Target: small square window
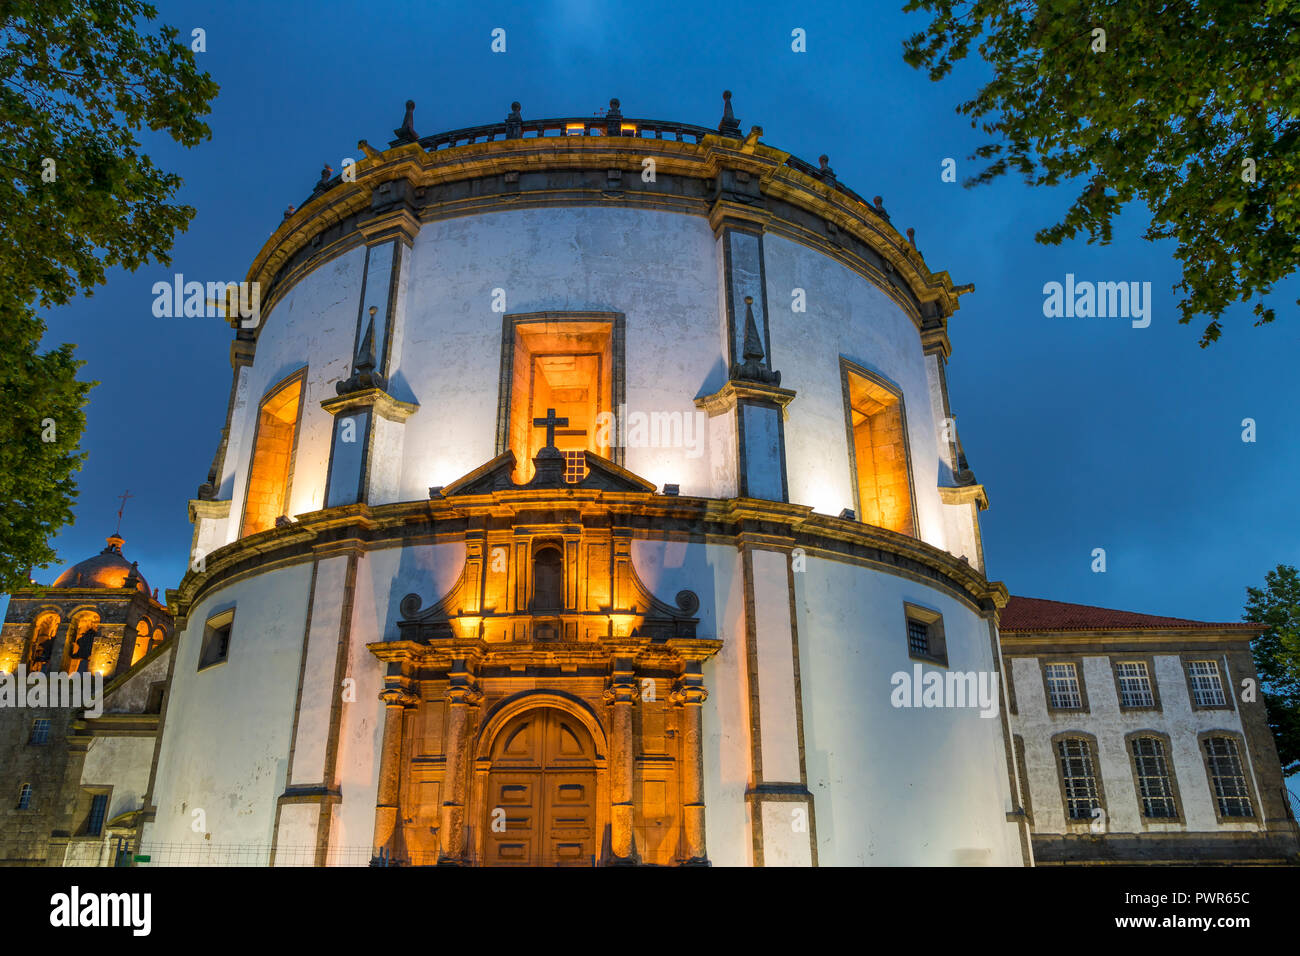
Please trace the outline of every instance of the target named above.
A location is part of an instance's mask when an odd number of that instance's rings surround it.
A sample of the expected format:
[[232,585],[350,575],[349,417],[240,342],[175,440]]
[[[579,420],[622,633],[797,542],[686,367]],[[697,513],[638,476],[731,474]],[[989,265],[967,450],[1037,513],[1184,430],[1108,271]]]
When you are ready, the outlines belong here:
[[934,610],[905,602],[906,637],[909,657],[941,665],[946,667],[948,663],[947,651],[942,616]]
[[29,737],[28,744],[36,746],[47,744],[49,740],[51,721],[48,719],[36,719],[33,723]]
[[228,659],[229,655],[233,624],[234,610],[232,609],[209,618],[205,624],[198,668],[200,670],[222,663]]

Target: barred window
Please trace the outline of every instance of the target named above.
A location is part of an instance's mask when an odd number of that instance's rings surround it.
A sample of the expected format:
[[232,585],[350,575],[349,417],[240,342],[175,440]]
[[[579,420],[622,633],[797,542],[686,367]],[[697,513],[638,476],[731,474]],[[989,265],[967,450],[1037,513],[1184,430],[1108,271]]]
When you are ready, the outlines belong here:
[[29,745],[45,745],[49,741],[51,721],[48,719],[36,719],[33,723],[28,741]]
[[1203,739],[1203,744],[1211,786],[1221,817],[1254,817],[1246,779],[1236,740],[1229,737],[1208,737]]
[[1093,810],[1101,805],[1091,748],[1088,739],[1068,737],[1058,740],[1057,747],[1064,793],[1067,818],[1075,820],[1093,820]]
[[929,640],[929,628],[925,622],[909,618],[907,622],[908,646],[911,655],[925,657],[930,655]]
[[1197,706],[1224,706],[1226,701],[1217,662],[1212,660],[1206,661],[1190,661],[1188,667],[1194,699]]
[[1076,669],[1074,663],[1056,663],[1046,665],[1046,674],[1051,708],[1056,709],[1082,709],[1082,699]]
[[566,483],[579,483],[587,476],[586,453],[585,449],[565,449],[562,453],[565,459],[565,468],[563,479]]
[[1154,819],[1176,819],[1178,814],[1173,792],[1168,760],[1163,740],[1156,737],[1143,736],[1131,738],[1130,746],[1133,757],[1138,790],[1144,817]]
[[1120,691],[1121,707],[1154,707],[1154,697],[1146,662],[1121,662],[1116,665]]

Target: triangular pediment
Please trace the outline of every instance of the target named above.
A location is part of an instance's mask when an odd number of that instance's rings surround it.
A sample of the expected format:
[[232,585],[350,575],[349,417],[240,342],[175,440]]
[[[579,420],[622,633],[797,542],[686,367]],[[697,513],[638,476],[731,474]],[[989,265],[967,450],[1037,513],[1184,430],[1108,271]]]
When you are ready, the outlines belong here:
[[515,484],[511,478],[517,466],[513,451],[508,450],[478,468],[441,489],[442,497],[488,494],[492,492],[544,488],[569,489],[594,489],[621,492],[653,493],[657,490],[655,485],[621,466],[590,451],[585,452],[588,474],[581,482],[571,483],[561,480],[563,457],[557,458],[546,454],[549,449],[543,449],[534,460],[536,470],[532,480],[522,485]]

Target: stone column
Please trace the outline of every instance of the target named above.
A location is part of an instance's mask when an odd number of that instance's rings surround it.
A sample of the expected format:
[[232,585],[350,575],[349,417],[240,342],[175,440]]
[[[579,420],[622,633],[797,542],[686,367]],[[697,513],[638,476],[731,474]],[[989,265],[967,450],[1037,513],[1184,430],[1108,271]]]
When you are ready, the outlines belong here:
[[681,777],[685,860],[687,864],[707,864],[705,829],[705,804],[703,784],[702,723],[702,705],[709,695],[702,682],[700,661],[691,661],[681,684],[671,697],[672,702],[682,707]]
[[459,865],[466,862],[465,829],[466,797],[466,770],[468,759],[470,708],[477,705],[482,698],[465,659],[454,660],[449,676],[451,683],[447,693],[448,709],[444,746],[445,765],[439,835],[440,844],[439,865]]
[[373,844],[377,858],[379,849],[387,850],[391,860],[393,853],[398,820],[403,729],[406,709],[418,703],[417,698],[403,690],[391,688],[381,692],[380,698],[385,704],[385,720],[377,798]]
[[630,657],[615,657],[611,685],[604,695],[605,702],[611,706],[610,787],[611,813],[611,853],[616,863],[633,863],[635,848],[634,831],[633,772],[634,746],[632,726],[632,707],[637,695],[634,665]]

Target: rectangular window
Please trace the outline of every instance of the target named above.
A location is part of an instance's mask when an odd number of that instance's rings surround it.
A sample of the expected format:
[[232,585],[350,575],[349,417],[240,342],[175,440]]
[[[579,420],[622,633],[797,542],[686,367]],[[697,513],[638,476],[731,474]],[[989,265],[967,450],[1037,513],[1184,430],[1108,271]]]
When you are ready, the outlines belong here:
[[198,668],[200,670],[223,662],[228,659],[233,625],[234,610],[232,609],[211,617],[205,624]]
[[1046,665],[1046,677],[1050,706],[1054,709],[1082,709],[1082,698],[1076,670],[1074,663],[1054,663]]
[[[612,313],[541,313],[506,317],[503,335],[502,402],[499,412],[498,448],[514,452],[516,466],[513,478],[518,484],[531,480],[535,472],[533,460],[547,442],[548,434],[565,459],[564,481],[575,484],[587,476],[586,451],[617,462],[621,453],[621,436],[628,423],[613,421],[614,412],[625,413],[614,400],[622,401],[622,317]],[[555,421],[551,427],[536,425],[539,419]]]
[[288,490],[303,389],[303,375],[298,374],[274,390],[263,400],[258,415],[255,440],[249,466],[242,534],[246,536],[275,527],[277,517],[288,515]]
[[1164,742],[1157,737],[1133,737],[1130,743],[1133,758],[1138,791],[1144,817],[1152,819],[1176,819],[1178,815]]
[[92,836],[101,836],[108,805],[109,795],[105,793],[93,794],[89,815],[86,826],[85,835]]
[[1155,702],[1146,662],[1121,662],[1116,664],[1121,706],[1126,708],[1153,707]]
[[926,661],[946,667],[948,663],[946,643],[942,615],[929,608],[905,602],[904,606],[908,652],[909,657]]
[[1224,706],[1226,702],[1217,661],[1209,660],[1207,661],[1192,661],[1187,664],[1194,700],[1197,706],[1205,707]]
[[25,810],[30,808],[32,793],[32,788],[30,784],[26,783],[21,785],[17,806],[17,810]]
[[48,719],[36,719],[33,723],[28,743],[31,745],[45,745],[49,741],[51,721]]
[[1229,737],[1205,737],[1203,744],[1210,782],[1220,816],[1225,817],[1249,818],[1254,816],[1247,783],[1236,740]]
[[862,522],[907,535],[916,535],[909,458],[901,392],[842,362],[843,388],[846,402],[857,497],[856,515]]
[[1057,746],[1067,817],[1072,820],[1093,820],[1093,809],[1102,806],[1089,741],[1083,738],[1071,738],[1058,739]]

